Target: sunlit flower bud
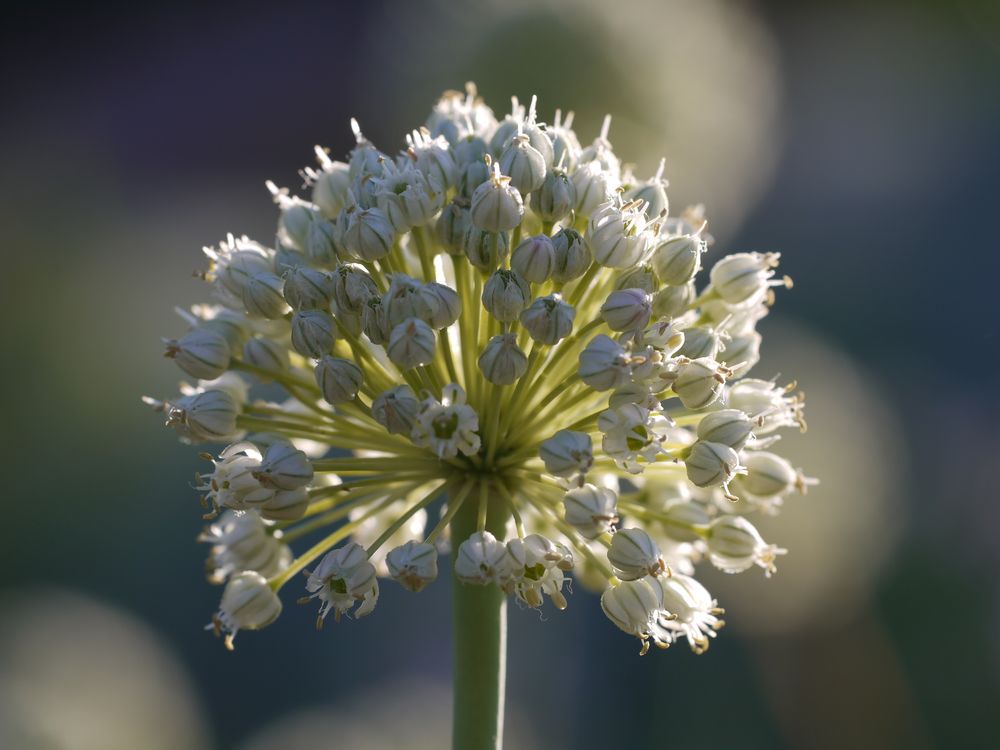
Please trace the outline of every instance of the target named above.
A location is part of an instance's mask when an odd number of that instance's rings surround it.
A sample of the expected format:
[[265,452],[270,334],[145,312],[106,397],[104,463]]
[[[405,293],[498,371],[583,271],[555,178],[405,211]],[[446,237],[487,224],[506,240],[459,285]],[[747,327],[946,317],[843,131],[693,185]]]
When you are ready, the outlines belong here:
[[647,203],[646,214],[651,218],[665,216],[669,209],[669,202],[666,191],[670,183],[662,177],[665,161],[661,160],[656,174],[648,180],[634,187],[628,194],[629,199],[643,200]]
[[334,280],[328,273],[304,266],[300,266],[289,270],[285,273],[283,291],[285,299],[291,307],[297,310],[318,309],[327,309],[334,296]]
[[363,383],[363,372],[353,361],[324,354],[315,368],[315,378],[325,400],[331,404],[335,404],[353,400]]
[[593,444],[589,434],[567,430],[560,430],[555,435],[541,443],[539,447],[539,454],[545,465],[547,472],[555,476],[566,478],[578,477],[582,480],[593,464]]
[[317,359],[330,352],[335,342],[334,322],[332,317],[329,313],[319,309],[298,310],[293,316],[291,323],[291,342],[294,349],[302,356]]
[[617,389],[629,382],[631,373],[627,352],[620,344],[604,334],[600,334],[591,340],[579,356],[579,375],[585,384],[599,391]]
[[732,369],[734,377],[739,378],[744,376],[760,360],[760,349],[762,338],[756,330],[751,330],[746,333],[732,336],[730,340],[725,343],[721,351],[717,356],[720,361]]
[[685,407],[689,409],[701,409],[715,402],[719,397],[729,371],[710,358],[702,358],[690,361],[681,366],[679,373],[672,387]]
[[417,293],[423,306],[423,313],[422,317],[432,328],[439,329],[446,328],[457,321],[461,311],[461,301],[456,291],[445,285],[437,282],[432,281],[419,286]]
[[252,241],[246,237],[235,238],[232,234],[216,248],[207,247],[203,249],[210,262],[210,267],[204,278],[216,284],[216,292],[224,301],[241,299],[244,286],[254,274],[271,271],[273,267],[270,251],[258,243]]
[[242,353],[243,361],[248,364],[261,369],[275,372],[279,372],[288,368],[289,364],[288,349],[272,339],[260,337],[252,337],[244,345]]
[[361,324],[362,330],[372,343],[378,345],[384,345],[388,342],[392,327],[390,325],[381,298],[374,296],[368,299],[361,316]]
[[695,501],[680,499],[676,499],[667,503],[663,511],[664,519],[662,526],[664,533],[673,540],[680,542],[694,542],[703,536],[690,528],[692,527],[703,527],[709,523],[709,517],[704,505]]
[[669,318],[662,318],[649,326],[640,334],[639,341],[642,345],[651,347],[669,355],[675,353],[685,342],[685,332],[677,330]]
[[744,412],[736,409],[723,409],[709,413],[702,418],[697,427],[697,435],[700,440],[728,445],[738,452],[745,446],[753,431],[754,423]]
[[509,385],[522,376],[527,368],[527,357],[517,345],[516,335],[512,333],[503,333],[491,338],[478,358],[478,365],[485,378],[490,382],[499,385]]
[[489,179],[477,187],[471,198],[471,219],[474,226],[487,232],[504,232],[512,229],[520,224],[524,211],[522,197],[519,191],[510,184],[510,178],[500,173],[498,164],[494,163],[492,173]]
[[316,206],[299,198],[289,197],[284,193],[288,191],[280,191],[270,183],[268,184],[282,208],[278,229],[278,235],[280,242],[307,253],[310,229],[315,222],[325,221]]
[[574,117],[574,113],[569,111],[564,121],[560,110],[556,110],[554,121],[546,132],[552,144],[554,165],[561,165],[571,172],[575,167],[579,156],[582,150],[578,137],[572,129],[572,124]]
[[334,273],[334,297],[338,312],[349,312],[360,314],[369,298],[378,294],[377,286],[368,273],[360,265],[346,264],[338,267]]
[[662,606],[662,592],[658,579],[649,577],[631,581],[624,581],[618,586],[606,589],[601,598],[601,606],[607,617],[618,627],[625,632],[641,639],[643,643],[640,654],[645,654],[648,650],[650,642],[659,648],[668,648],[674,640],[673,632],[665,627],[671,616]]
[[236,421],[241,411],[240,403],[228,392],[220,390],[209,390],[184,397],[173,403],[165,405],[167,414],[166,425],[177,429],[182,436],[193,441],[204,441],[227,442],[238,432]]
[[531,196],[530,203],[532,210],[544,221],[552,223],[562,220],[573,210],[577,202],[576,189],[572,181],[564,170],[556,168],[548,170],[542,184]]
[[498,162],[500,170],[503,174],[509,176],[511,185],[519,191],[522,196],[526,195],[542,186],[546,175],[546,165],[544,156],[536,149],[531,146],[529,137],[523,135],[516,135],[508,142],[500,156]]
[[525,111],[524,106],[519,104],[517,97],[512,97],[512,112],[496,125],[490,138],[489,145],[490,152],[494,155],[499,155],[510,139],[516,135],[523,126]]
[[675,317],[680,315],[688,309],[697,297],[694,281],[680,286],[666,286],[654,294],[653,301],[653,313],[659,317]]
[[615,279],[615,290],[632,289],[640,289],[648,294],[653,294],[659,289],[659,283],[650,265],[643,263],[625,271]]
[[213,544],[206,566],[210,582],[222,583],[232,574],[244,571],[254,571],[265,577],[273,576],[288,567],[293,557],[290,548],[270,533],[258,513],[254,511],[237,512],[229,510],[224,513],[198,537],[198,541]]
[[262,486],[274,488],[281,490],[290,490],[305,486],[312,480],[314,474],[312,465],[305,453],[298,449],[291,443],[285,440],[278,440],[267,447],[260,465],[254,472],[254,476]]
[[592,161],[585,164],[580,164],[573,173],[571,178],[577,198],[575,210],[578,215],[585,217],[589,217],[603,205],[613,198],[618,187],[618,179],[611,173],[606,170],[597,161]]
[[400,233],[406,232],[414,227],[426,225],[442,207],[445,195],[446,186],[440,183],[432,176],[426,176],[408,162],[401,170],[388,163],[383,176],[375,180],[377,204],[393,228]]
[[688,478],[695,486],[702,487],[722,486],[726,487],[736,474],[746,470],[739,464],[739,455],[736,450],[727,445],[702,440],[698,440],[690,447],[689,452],[684,459],[685,466]]
[[528,304],[531,298],[530,286],[516,271],[501,269],[494,272],[484,285],[482,296],[482,302],[486,310],[498,320],[509,323],[515,321]]
[[232,650],[234,639],[240,630],[256,630],[265,627],[275,621],[282,611],[281,601],[261,574],[251,571],[244,571],[230,578],[223,593],[219,610],[213,617],[213,625],[217,634],[225,633],[224,642],[227,649]]
[[777,556],[785,554],[786,550],[765,542],[758,531],[749,520],[742,516],[725,515],[717,518],[710,524],[707,539],[710,558],[713,565],[727,573],[737,573],[747,570],[755,564],[764,569],[765,575],[769,577],[776,572],[775,560]]
[[166,347],[165,356],[174,360],[180,368],[195,378],[204,379],[213,379],[219,377],[228,369],[231,357],[230,345],[225,337],[217,331],[204,328],[195,328],[177,340],[169,339],[164,340]]
[[383,170],[383,165],[390,160],[387,156],[379,150],[363,135],[358,122],[352,118],[351,127],[356,139],[356,146],[351,151],[349,157],[349,171],[352,177],[356,178],[366,175],[380,175]]
[[436,345],[436,339],[434,331],[427,323],[417,318],[409,318],[392,328],[386,351],[392,362],[402,369],[408,369],[421,365],[426,365],[433,361]]
[[507,232],[496,233],[485,231],[470,225],[463,242],[463,251],[472,265],[483,271],[492,271],[496,269],[502,259],[508,255],[510,238]]
[[380,424],[385,427],[390,434],[403,434],[408,436],[412,432],[420,405],[409,385],[397,385],[380,394],[373,400],[371,408],[373,418]]
[[624,528],[619,530],[612,536],[611,545],[606,554],[617,576],[623,581],[640,579],[647,575],[656,576],[666,570],[666,566],[657,543],[644,530],[637,528]]
[[302,518],[309,505],[309,499],[308,492],[304,486],[293,489],[276,491],[269,499],[255,507],[265,519],[272,521],[293,521]]
[[563,228],[552,237],[555,261],[552,274],[553,279],[558,282],[563,283],[579,278],[590,267],[592,260],[590,251],[579,232],[571,228]]
[[351,183],[350,168],[348,163],[330,160],[325,151],[317,146],[316,152],[322,171],[307,172],[313,183],[312,202],[317,205],[325,217],[331,220],[335,218],[348,201],[348,193]]
[[448,140],[442,136],[432,137],[427,129],[420,129],[407,136],[407,150],[401,154],[400,158],[412,160],[417,169],[427,177],[429,181],[438,185],[443,189],[456,185],[458,178],[458,168]]
[[564,497],[565,521],[577,530],[585,538],[592,539],[612,530],[619,519],[617,511],[617,496],[612,490],[590,484],[584,484],[583,486],[569,490]]
[[641,261],[646,253],[651,236],[646,229],[646,220],[642,211],[642,204],[636,202],[620,206],[613,200],[608,202],[591,216],[585,238],[595,261],[602,266],[621,269],[629,268]]
[[450,255],[459,255],[463,253],[466,234],[471,226],[471,219],[467,201],[456,199],[444,207],[435,224],[435,234],[438,241]]
[[671,237],[660,241],[655,247],[650,258],[650,262],[658,278],[665,284],[672,286],[681,286],[692,280],[701,266],[701,256],[706,250],[705,242],[701,237],[693,235],[685,235],[678,237]]
[[714,328],[703,326],[697,326],[684,329],[685,340],[684,344],[678,351],[679,355],[693,359],[700,358],[715,358],[721,349],[723,337],[727,339],[727,335]]
[[435,546],[431,544],[411,540],[389,551],[386,557],[386,564],[391,578],[410,591],[419,592],[429,583],[436,579],[438,573],[437,562],[439,552]]
[[347,219],[342,238],[344,246],[349,252],[366,261],[372,261],[386,256],[392,249],[396,239],[396,230],[380,208],[356,208],[341,214]]
[[783,285],[790,286],[790,279],[771,281],[780,256],[780,253],[735,253],[722,258],[713,267],[710,273],[711,286],[726,303],[733,305],[753,305],[762,300],[770,287]]
[[652,309],[650,296],[641,289],[631,288],[611,292],[600,309],[601,316],[611,329],[617,331],[633,331],[644,327],[649,321]]
[[474,455],[480,450],[481,442],[478,433],[479,426],[478,415],[474,409],[466,403],[466,395],[463,389],[454,383],[444,387],[441,402],[430,396],[421,405],[416,422],[410,437],[416,445],[429,448],[441,458],[453,458],[460,452],[465,455]]
[[309,599],[319,598],[321,602],[316,628],[320,627],[332,609],[336,622],[343,615],[349,613],[356,602],[362,602],[353,613],[356,618],[372,613],[378,598],[379,590],[375,567],[369,560],[365,550],[353,541],[341,547],[330,551],[323,557],[315,570],[310,574],[305,587],[310,594]]
[[334,224],[326,220],[318,220],[309,225],[307,236],[305,250],[307,256],[317,264],[331,268],[338,260],[338,230]]
[[522,325],[532,338],[539,343],[552,345],[564,338],[571,332],[576,313],[575,309],[563,301],[560,295],[554,294],[543,297],[537,298],[520,314],[519,319]]
[[786,494],[794,490],[804,493],[808,487],[817,481],[806,477],[800,471],[795,469],[788,460],[774,453],[759,451],[747,451],[744,457],[746,463],[747,475],[739,478],[739,489],[757,497],[770,497]]
[[551,238],[546,235],[538,235],[527,238],[515,248],[511,257],[511,268],[518,273],[526,280],[531,283],[543,283],[551,276],[555,262],[554,248]]
[[505,570],[506,546],[488,531],[474,533],[460,544],[455,560],[454,571],[457,578],[464,583],[483,585],[491,583],[499,583],[499,578]]

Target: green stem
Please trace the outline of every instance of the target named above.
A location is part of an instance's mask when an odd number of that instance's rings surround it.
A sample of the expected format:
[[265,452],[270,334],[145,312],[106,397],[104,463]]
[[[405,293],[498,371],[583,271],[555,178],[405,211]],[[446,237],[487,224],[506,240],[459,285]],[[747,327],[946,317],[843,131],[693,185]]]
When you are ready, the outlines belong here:
[[[452,750],[499,750],[502,746],[504,699],[506,668],[506,595],[495,583],[482,586],[463,583],[453,578],[454,666],[453,731]],[[450,524],[453,553],[453,561],[461,542],[477,531],[479,502],[464,502]],[[503,539],[508,512],[502,497],[491,492],[489,501],[486,529]]]

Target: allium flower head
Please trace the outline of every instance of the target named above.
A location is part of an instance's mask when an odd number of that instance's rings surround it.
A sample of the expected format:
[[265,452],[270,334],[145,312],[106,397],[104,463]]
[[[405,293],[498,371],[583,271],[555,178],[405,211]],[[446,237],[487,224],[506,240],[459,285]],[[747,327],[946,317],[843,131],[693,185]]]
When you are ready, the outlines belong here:
[[[146,400],[187,443],[216,443],[196,481],[211,523],[199,539],[211,545],[209,579],[227,586],[212,626],[231,642],[237,631],[265,627],[281,613],[280,590],[307,575],[301,601],[318,607],[318,622],[362,617],[375,611],[383,576],[416,593],[437,579],[439,553],[451,546],[453,575],[466,586],[496,586],[523,606],[566,608],[573,576],[587,589],[602,590],[601,608],[618,628],[660,648],[682,640],[700,654],[722,625],[715,600],[693,576],[703,560],[731,574],[758,567],[771,576],[783,549],[765,541],[748,514],[775,513],[784,498],[815,482],[773,451],[780,429],[804,426],[802,397],[776,381],[743,377],[759,365],[761,337],[756,327],[789,279],[775,276],[779,253],[717,253],[700,205],[671,216],[663,162],[649,180],[635,180],[613,150],[609,117],[595,137],[577,138],[572,113],[544,123],[535,98],[498,120],[470,83],[465,92],[445,92],[424,125],[380,151],[352,120],[357,146],[339,162],[317,146],[317,166],[302,170],[309,193],[300,197],[269,182],[277,210],[274,247],[234,234],[205,251],[209,303],[181,313],[188,328],[165,340],[167,354],[191,380],[174,399]],[[447,538],[460,512],[478,524],[465,538]]]

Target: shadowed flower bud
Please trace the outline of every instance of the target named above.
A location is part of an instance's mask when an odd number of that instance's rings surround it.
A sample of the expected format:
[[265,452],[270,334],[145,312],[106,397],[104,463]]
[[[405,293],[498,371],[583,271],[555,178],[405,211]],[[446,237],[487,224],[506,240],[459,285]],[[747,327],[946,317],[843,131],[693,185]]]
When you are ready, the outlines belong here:
[[560,295],[554,294],[544,297],[537,298],[520,314],[519,319],[522,325],[532,338],[539,343],[551,345],[557,343],[571,332],[576,312],[572,307],[563,301]]
[[477,187],[471,198],[471,218],[473,226],[488,232],[504,232],[512,229],[520,224],[524,211],[521,194],[510,182],[510,178],[502,175],[498,164],[494,162],[491,177]]
[[272,339],[259,337],[252,337],[244,345],[242,354],[244,362],[260,369],[276,373],[286,370],[289,365],[288,349]]
[[465,236],[471,225],[471,219],[467,201],[460,199],[455,199],[444,208],[438,218],[435,225],[435,234],[438,241],[450,255],[462,255],[464,246]]
[[553,279],[558,282],[563,283],[579,278],[590,266],[592,262],[590,251],[579,232],[571,228],[564,228],[555,234],[552,239],[555,260],[552,275]]
[[243,289],[242,299],[247,313],[253,317],[275,319],[282,317],[289,309],[283,295],[283,279],[270,272],[254,274]]
[[510,183],[523,197],[542,186],[546,175],[546,167],[545,158],[537,149],[533,148],[528,137],[524,135],[516,135],[506,145],[498,160],[499,170],[510,178]]
[[470,226],[465,236],[463,244],[463,251],[471,264],[482,271],[493,271],[508,254],[510,238],[506,232],[489,232]]
[[363,310],[365,304],[370,297],[378,295],[378,288],[367,272],[360,265],[350,264],[345,264],[338,267],[334,273],[334,299],[339,313],[348,312],[360,314]]
[[291,443],[285,440],[279,440],[268,447],[265,452],[261,464],[254,472],[254,476],[262,486],[274,488],[281,490],[293,490],[307,485],[313,478],[314,473],[312,465],[305,453],[298,449]]
[[585,384],[599,391],[617,389],[627,384],[630,379],[630,367],[627,353],[621,345],[606,335],[600,334],[592,339],[579,356],[579,375]]
[[396,239],[396,231],[382,210],[378,208],[359,209],[347,210],[343,215],[347,219],[342,240],[345,248],[354,255],[366,261],[372,261],[383,257],[391,251]]
[[530,203],[532,209],[543,221],[553,223],[559,221],[568,216],[575,206],[577,202],[576,188],[566,172],[559,168],[555,168],[548,171],[542,184],[531,196]]
[[499,385],[510,385],[524,374],[527,368],[527,357],[517,345],[516,335],[512,333],[504,333],[491,338],[478,359],[478,365],[484,376],[489,382]]
[[219,377],[228,369],[231,357],[230,345],[222,333],[204,328],[194,328],[178,340],[164,339],[166,346],[165,356],[174,360],[181,369],[196,378],[209,380]]
[[341,358],[325,355],[320,360],[315,369],[315,378],[324,398],[328,403],[335,404],[353,400],[357,394],[363,382],[363,372],[353,361]]
[[617,331],[634,331],[644,327],[649,321],[652,309],[651,304],[651,298],[641,289],[632,288],[612,292],[607,298],[600,310],[601,316],[611,329]]
[[432,544],[418,542],[411,540],[402,545],[391,550],[386,557],[386,563],[391,578],[410,591],[419,592],[429,583],[436,579],[438,572],[437,566],[438,550]]
[[216,522],[206,528],[197,541],[213,544],[206,566],[210,583],[222,583],[231,575],[245,571],[252,571],[269,578],[287,568],[293,557],[288,546],[268,532],[268,527],[256,511],[235,512],[230,510],[223,513]]
[[166,425],[176,429],[184,437],[197,442],[209,441],[220,442],[229,442],[237,432],[237,419],[241,410],[240,405],[230,393],[219,390],[209,390],[184,397],[166,406],[167,416]]
[[737,473],[745,473],[745,469],[739,464],[739,453],[727,445],[699,440],[690,447],[690,451],[684,459],[688,479],[696,486],[701,487],[721,486],[725,489]]
[[302,356],[317,359],[330,352],[335,342],[334,323],[332,316],[328,313],[318,309],[310,309],[297,312],[293,315],[291,323],[291,342],[294,349]]
[[727,515],[716,518],[710,525],[707,540],[710,558],[713,565],[727,573],[736,573],[744,571],[756,564],[764,570],[767,578],[776,572],[775,560],[777,556],[785,554],[786,550],[765,542],[758,531],[749,520],[742,516]]
[[227,649],[232,650],[235,638],[240,630],[255,630],[263,628],[275,621],[283,610],[280,600],[261,574],[251,571],[244,571],[232,577],[227,584],[222,597],[219,610],[213,618],[213,626],[217,634],[225,633],[224,641]]
[[618,530],[612,537],[607,556],[617,576],[623,581],[640,579],[647,575],[656,576],[666,570],[666,566],[657,543],[644,530],[637,528],[624,528]]
[[685,235],[678,237],[671,237],[660,241],[653,250],[650,261],[654,271],[661,282],[671,286],[682,286],[694,278],[701,266],[701,256],[706,250],[705,240],[693,235]]
[[744,447],[751,436],[754,425],[751,419],[742,411],[735,409],[722,409],[706,415],[699,423],[697,429],[698,438],[705,441],[724,444],[738,451]]
[[461,302],[456,291],[445,285],[432,281],[421,285],[418,289],[417,293],[423,306],[423,318],[433,329],[444,329],[457,321],[461,311]]
[[651,236],[646,229],[646,222],[642,209],[642,204],[635,202],[621,206],[615,201],[610,201],[605,204],[591,217],[585,238],[595,261],[605,267],[621,269],[630,268],[642,260],[646,253]]
[[297,310],[318,309],[327,309],[334,296],[334,282],[329,273],[310,268],[306,266],[298,266],[287,271],[284,276],[283,292],[285,299],[291,307]]
[[583,486],[569,490],[564,497],[565,520],[585,538],[592,539],[612,530],[619,519],[617,512],[617,496],[612,490],[585,483]]
[[555,476],[566,478],[579,477],[581,481],[593,464],[593,445],[589,434],[567,430],[560,430],[552,437],[542,442],[539,448],[539,454],[545,465],[547,472]]
[[762,451],[747,451],[745,457],[747,475],[739,478],[738,488],[756,497],[772,497],[786,494],[794,490],[804,494],[809,486],[815,484],[816,480],[805,477],[802,472],[794,468],[788,460],[774,453]]
[[511,257],[511,268],[518,273],[526,280],[531,283],[544,283],[552,274],[555,263],[555,255],[552,240],[546,235],[535,235],[524,240],[514,250]]
[[409,435],[412,431],[419,408],[419,403],[409,385],[404,384],[392,388],[380,394],[373,400],[371,409],[373,418],[380,424],[385,427],[390,434],[400,434]]
[[311,594],[307,599],[320,598],[321,604],[316,625],[320,628],[328,614],[333,610],[335,619],[338,623],[341,616],[350,612],[357,602],[362,602],[352,613],[359,618],[371,613],[374,609],[379,595],[379,589],[374,565],[369,561],[364,549],[353,541],[327,553],[307,579],[306,590]]
[[386,351],[392,362],[402,369],[409,369],[422,365],[426,365],[433,361],[436,345],[436,339],[434,331],[427,323],[417,318],[409,318],[392,329]]
[[666,286],[654,294],[653,301],[653,313],[659,317],[675,317],[684,313],[697,297],[694,281],[680,286]]
[[507,553],[506,546],[489,531],[475,533],[461,543],[456,554],[454,568],[455,575],[461,582],[479,585],[498,583],[505,570],[505,560]]
[[501,269],[492,274],[483,287],[482,302],[486,310],[498,320],[508,323],[515,321],[528,304],[531,298],[530,286],[516,271]]

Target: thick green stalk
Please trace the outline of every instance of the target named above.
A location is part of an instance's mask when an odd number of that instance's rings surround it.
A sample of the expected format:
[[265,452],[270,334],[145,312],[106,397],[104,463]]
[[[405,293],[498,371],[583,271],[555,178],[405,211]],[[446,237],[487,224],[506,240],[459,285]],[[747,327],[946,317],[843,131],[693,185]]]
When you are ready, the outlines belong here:
[[[452,750],[499,750],[502,746],[505,680],[506,674],[506,595],[494,584],[483,586],[463,583],[453,578],[454,673],[453,722]],[[477,487],[470,494],[450,524],[453,553],[453,559],[461,542],[477,531],[478,499]],[[503,539],[508,512],[501,497],[490,496],[486,529]]]

